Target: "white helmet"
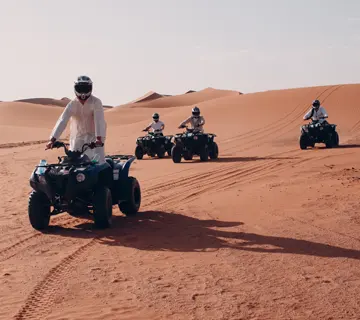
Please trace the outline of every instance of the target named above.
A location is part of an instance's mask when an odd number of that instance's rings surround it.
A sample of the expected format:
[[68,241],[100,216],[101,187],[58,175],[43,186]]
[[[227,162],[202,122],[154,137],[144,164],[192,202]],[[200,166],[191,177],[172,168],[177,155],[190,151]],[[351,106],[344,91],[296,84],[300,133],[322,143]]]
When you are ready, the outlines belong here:
[[76,96],[81,100],[86,100],[91,96],[93,87],[93,83],[91,79],[87,76],[83,75],[78,77],[77,80],[74,85],[74,88]]
[[192,110],[192,115],[195,117],[199,117],[200,115],[200,110],[196,105]]

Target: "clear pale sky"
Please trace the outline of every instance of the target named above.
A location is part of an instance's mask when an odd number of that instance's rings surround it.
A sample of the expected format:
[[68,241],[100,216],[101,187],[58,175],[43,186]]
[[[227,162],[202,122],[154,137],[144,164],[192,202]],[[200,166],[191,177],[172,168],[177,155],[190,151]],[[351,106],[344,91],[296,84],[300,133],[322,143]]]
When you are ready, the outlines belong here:
[[245,93],[272,89],[344,83],[360,83],[360,0],[97,0],[0,0],[0,34],[1,38],[0,61],[0,101],[34,97],[73,97],[73,82],[79,74],[88,74],[94,80],[94,93],[106,104],[118,105],[134,99],[151,90],[167,94],[179,94],[191,89],[198,90],[208,87],[237,90]]

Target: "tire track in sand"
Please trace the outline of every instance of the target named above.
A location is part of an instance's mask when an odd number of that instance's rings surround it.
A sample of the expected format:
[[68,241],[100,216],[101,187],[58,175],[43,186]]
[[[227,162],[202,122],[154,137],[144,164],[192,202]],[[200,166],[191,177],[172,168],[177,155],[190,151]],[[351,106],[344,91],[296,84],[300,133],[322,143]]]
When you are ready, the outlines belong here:
[[[44,237],[47,233],[38,232],[23,239],[1,250],[0,251],[0,263],[5,261],[17,255],[22,252],[28,248],[37,244],[42,245],[40,244],[46,243],[46,244],[51,242],[51,239],[48,237]],[[56,221],[64,221],[56,225],[67,228],[70,228],[83,221],[76,218],[64,216],[65,217],[59,217]]]
[[33,290],[27,298],[23,306],[13,318],[17,320],[30,319],[42,319],[49,311],[56,298],[56,292],[61,285],[62,279],[70,274],[78,260],[97,242],[97,238],[95,238],[78,248],[72,253],[63,259],[45,275],[43,279]]
[[[319,157],[304,158],[294,159],[292,161],[281,159],[271,159],[261,164],[256,164],[240,167],[237,164],[233,165],[226,165],[220,170],[198,174],[195,176],[182,177],[169,182],[163,185],[161,184],[153,186],[149,191],[145,191],[144,196],[149,198],[144,207],[153,206],[178,206],[191,201],[202,194],[208,192],[215,192],[232,186],[245,184],[285,170],[291,166],[295,166],[308,161],[318,161]],[[169,197],[165,194],[170,193],[176,196]],[[291,152],[297,153],[300,151],[296,150]],[[186,189],[187,185],[192,187]]]
[[[239,143],[232,144],[231,147],[225,148],[222,150],[225,152],[239,146],[246,146],[240,150],[237,150],[238,152],[245,151],[252,149],[254,143],[261,143],[281,137],[285,134],[291,132],[296,126],[296,121],[308,110],[309,106],[307,102],[303,102],[298,104],[294,109],[283,117],[264,127],[257,130],[252,130],[244,134],[236,136],[231,139],[227,140],[227,142],[233,141],[237,141],[241,138],[245,139],[245,143],[242,139]],[[336,91],[342,87],[342,85],[336,85],[325,89],[320,94],[316,97],[324,102]],[[280,128],[282,130],[288,127],[292,127],[284,133],[278,133],[279,129]],[[277,132],[277,137],[270,137]],[[321,97],[326,94],[322,99]]]

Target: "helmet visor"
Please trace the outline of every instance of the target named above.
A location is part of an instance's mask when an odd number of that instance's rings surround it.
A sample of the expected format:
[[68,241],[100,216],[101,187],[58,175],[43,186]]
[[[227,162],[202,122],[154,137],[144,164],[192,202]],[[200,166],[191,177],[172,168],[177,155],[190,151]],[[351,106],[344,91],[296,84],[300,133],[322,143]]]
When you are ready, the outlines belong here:
[[80,94],[87,94],[91,92],[92,90],[92,85],[90,84],[84,83],[80,83],[75,85],[75,91]]

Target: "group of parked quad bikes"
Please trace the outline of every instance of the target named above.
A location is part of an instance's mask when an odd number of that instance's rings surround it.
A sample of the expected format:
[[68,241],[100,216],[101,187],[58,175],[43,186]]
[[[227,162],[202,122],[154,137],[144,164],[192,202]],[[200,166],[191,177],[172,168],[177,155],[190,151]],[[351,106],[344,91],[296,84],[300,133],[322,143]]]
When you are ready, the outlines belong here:
[[[112,209],[114,205],[118,206],[121,212],[128,216],[134,215],[138,212],[141,202],[141,191],[139,182],[136,178],[129,176],[130,166],[135,159],[142,159],[145,154],[151,157],[163,158],[166,153],[171,156],[174,163],[180,163],[182,158],[190,161],[194,155],[198,155],[201,161],[218,158],[219,151],[218,146],[214,139],[216,135],[200,131],[195,128],[191,129],[183,125],[179,128],[186,128],[185,132],[165,136],[159,132],[150,132],[145,136],[137,138],[136,142],[135,157],[131,155],[117,155],[107,156],[104,163],[99,163],[89,158],[84,152],[88,149],[97,147],[95,143],[85,144],[81,151],[70,151],[67,144],[60,142],[54,142],[54,148],[64,148],[65,156],[58,158],[58,163],[48,164],[44,159],[34,170],[30,178],[30,184],[33,190],[29,198],[28,213],[31,226],[37,230],[45,230],[49,226],[50,216],[65,212],[75,216],[93,215],[95,226],[101,228],[107,228],[111,226],[112,220]],[[309,147],[314,147],[316,143],[324,143],[327,148],[337,147],[339,143],[339,136],[336,130],[336,125],[330,124],[326,121],[314,121],[301,127],[300,148],[305,150]]]

